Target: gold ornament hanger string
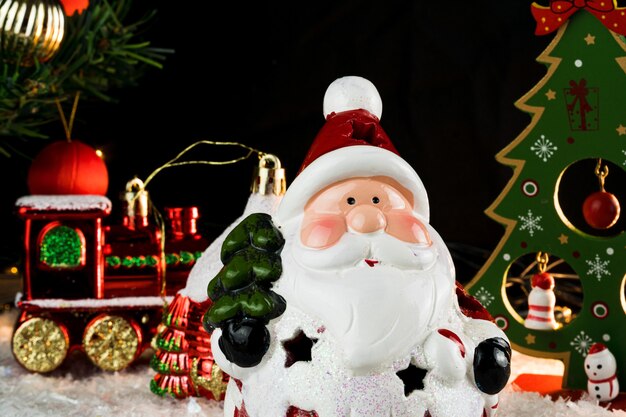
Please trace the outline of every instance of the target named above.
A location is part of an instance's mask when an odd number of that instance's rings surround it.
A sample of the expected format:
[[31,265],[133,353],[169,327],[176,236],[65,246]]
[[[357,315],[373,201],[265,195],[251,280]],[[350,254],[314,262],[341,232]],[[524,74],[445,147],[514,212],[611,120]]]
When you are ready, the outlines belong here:
[[[146,188],[149,182],[159,173],[164,169],[178,166],[198,164],[211,165],[224,165],[233,164],[244,160],[256,153],[260,160],[265,154],[265,153],[243,144],[236,142],[223,142],[217,141],[201,140],[192,144],[179,153],[177,156],[156,169],[149,175],[144,183],[144,188]],[[231,146],[236,146],[247,150],[246,154],[240,157],[224,161],[209,161],[205,160],[183,161],[179,161],[179,159],[192,149],[200,145]]]
[[60,116],[61,121],[63,125],[67,141],[71,143],[71,136],[75,119],[75,117],[80,96],[80,91],[77,91],[75,95],[70,115],[69,124],[68,122],[58,97],[55,98],[55,102]]
[[605,190],[604,186],[605,182],[605,178],[608,176],[609,170],[609,169],[608,165],[606,165],[602,166],[602,159],[598,158],[597,164],[595,168],[595,174],[598,178],[601,190],[603,193]]
[[[148,185],[154,178],[157,175],[165,169],[178,166],[189,165],[224,165],[233,164],[247,159],[256,154],[260,160],[266,154],[263,152],[243,144],[236,142],[227,142],[202,140],[189,145],[174,158],[157,168],[148,176],[143,184],[143,188],[138,191],[145,191]],[[247,151],[245,155],[225,161],[198,160],[188,161],[179,161],[186,153],[200,145],[225,146],[233,146],[242,148]],[[166,270],[165,247],[165,222],[162,215],[149,197],[150,206],[153,211],[156,223],[160,231],[160,263],[162,274],[162,278],[160,292],[161,296],[165,301],[166,291]],[[132,205],[141,193],[137,192],[133,198]]]
[[536,260],[539,272],[543,274],[546,270],[549,259],[549,255],[546,253],[539,251],[536,256]]

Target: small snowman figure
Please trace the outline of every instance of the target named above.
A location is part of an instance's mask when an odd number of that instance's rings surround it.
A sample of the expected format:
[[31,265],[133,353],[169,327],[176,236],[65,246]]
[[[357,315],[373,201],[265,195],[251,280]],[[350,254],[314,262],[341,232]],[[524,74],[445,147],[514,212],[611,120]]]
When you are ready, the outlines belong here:
[[554,316],[554,309],[556,301],[556,297],[553,289],[555,285],[554,278],[548,273],[544,271],[532,276],[531,284],[532,288],[528,299],[529,311],[524,324],[525,328],[536,330],[555,330],[558,326]]
[[617,367],[616,360],[614,356],[604,344],[600,343],[593,343],[584,362],[585,370],[588,377],[588,394],[602,402],[610,401],[616,398],[620,392],[619,385],[616,375]]

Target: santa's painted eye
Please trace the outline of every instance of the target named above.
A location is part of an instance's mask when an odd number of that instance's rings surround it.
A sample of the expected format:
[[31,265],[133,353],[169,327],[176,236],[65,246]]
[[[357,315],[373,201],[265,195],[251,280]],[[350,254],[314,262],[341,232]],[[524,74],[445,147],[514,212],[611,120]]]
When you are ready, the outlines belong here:
[[598,366],[597,364],[597,369],[602,369],[602,365],[600,363]]
[[372,198],[372,202],[375,204],[377,204],[381,201],[380,200],[379,198],[375,196],[375,197]]
[[352,197],[348,197],[347,199],[347,203],[350,205],[354,205],[356,202],[356,200]]
[[590,369],[590,365],[586,365],[586,368],[589,369]]

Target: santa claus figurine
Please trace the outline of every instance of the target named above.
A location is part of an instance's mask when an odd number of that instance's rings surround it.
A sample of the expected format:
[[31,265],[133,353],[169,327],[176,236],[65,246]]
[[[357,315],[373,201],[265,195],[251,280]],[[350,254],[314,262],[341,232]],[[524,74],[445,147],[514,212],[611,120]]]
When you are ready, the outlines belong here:
[[402,159],[379,124],[383,105],[374,84],[360,77],[341,77],[329,85],[323,101],[326,121],[312,145],[300,171],[283,198],[275,216],[253,214],[232,231],[221,251],[224,268],[209,284],[208,293],[214,304],[205,316],[205,326],[213,330],[211,344],[216,362],[231,376],[224,407],[225,417],[470,417],[493,416],[498,404],[497,393],[506,385],[510,372],[510,347],[506,335],[490,321],[487,312],[456,285],[453,263],[446,245],[429,223],[428,199],[423,184],[411,166]]
[[584,361],[585,371],[588,378],[588,392],[590,396],[602,402],[611,401],[619,395],[619,384],[616,376],[617,368],[616,358],[603,343],[594,343],[591,347]]

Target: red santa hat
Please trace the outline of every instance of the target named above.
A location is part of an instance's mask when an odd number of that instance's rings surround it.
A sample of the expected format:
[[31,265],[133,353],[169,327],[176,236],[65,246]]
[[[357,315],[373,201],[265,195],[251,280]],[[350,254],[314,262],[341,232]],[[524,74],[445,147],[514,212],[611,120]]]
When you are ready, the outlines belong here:
[[588,356],[596,355],[601,356],[608,354],[609,352],[608,348],[602,343],[594,343],[591,347],[588,352]]
[[413,210],[418,217],[428,224],[429,218],[428,197],[421,180],[413,168],[401,157],[380,125],[380,118],[382,114],[382,101],[376,88],[371,82],[361,77],[348,76],[337,79],[330,84],[325,94],[323,107],[326,122],[315,139],[301,167],[300,171],[288,189],[277,211],[277,217],[280,222],[285,222],[302,213],[306,204],[312,196],[327,186],[342,180],[358,177],[386,176],[392,178],[405,188],[407,199],[413,202]]

